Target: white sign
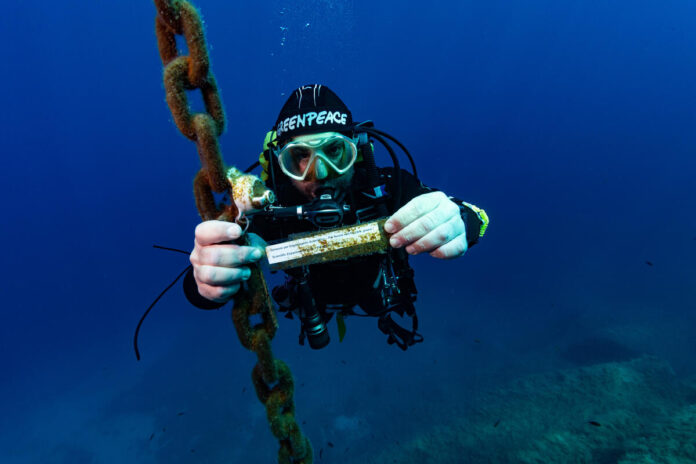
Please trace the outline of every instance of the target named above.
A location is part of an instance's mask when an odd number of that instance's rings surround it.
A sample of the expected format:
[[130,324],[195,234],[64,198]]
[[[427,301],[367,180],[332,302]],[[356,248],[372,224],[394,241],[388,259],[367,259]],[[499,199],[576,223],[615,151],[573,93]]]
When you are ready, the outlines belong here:
[[318,234],[303,238],[272,245],[266,246],[266,253],[270,266],[302,258],[357,245],[379,241],[381,237],[378,222],[373,222],[330,231],[323,234]]

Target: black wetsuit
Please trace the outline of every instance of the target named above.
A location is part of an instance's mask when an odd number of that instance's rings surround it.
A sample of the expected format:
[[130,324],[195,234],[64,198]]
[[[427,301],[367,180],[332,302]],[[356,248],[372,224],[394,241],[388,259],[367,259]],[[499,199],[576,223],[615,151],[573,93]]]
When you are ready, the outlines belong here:
[[[370,255],[309,266],[309,283],[319,308],[329,304],[350,307],[358,305],[368,314],[377,311],[374,290],[374,284],[379,274],[381,264],[384,259],[383,255]],[[401,191],[400,200],[396,200],[393,195],[395,183],[392,168],[379,169],[381,180],[390,194],[386,199],[387,213],[392,214],[416,196],[436,190],[425,186],[411,174],[402,170]],[[316,230],[309,222],[294,221],[283,224],[279,224],[263,217],[254,217],[249,230],[269,242],[285,238],[291,234]],[[367,190],[366,174],[356,167],[351,190],[344,200],[351,206],[351,212],[343,221],[347,225],[355,222],[355,212],[374,204],[375,200],[368,197],[361,192]],[[482,223],[477,214],[460,200],[450,197],[459,207],[466,227],[468,246],[473,246],[478,240]],[[184,291],[189,301],[200,309],[217,309],[223,305],[203,298],[199,293],[191,270],[184,280]],[[307,202],[289,182],[279,186],[276,191],[280,204],[284,206],[303,204]],[[401,250],[402,258],[407,261],[407,255]],[[292,275],[292,269],[288,273]]]

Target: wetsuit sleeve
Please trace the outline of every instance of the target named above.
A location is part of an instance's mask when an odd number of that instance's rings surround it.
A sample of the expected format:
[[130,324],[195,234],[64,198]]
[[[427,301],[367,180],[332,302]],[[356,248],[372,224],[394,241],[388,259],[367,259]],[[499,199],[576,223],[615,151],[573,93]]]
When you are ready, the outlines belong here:
[[183,286],[184,293],[188,301],[199,309],[209,310],[214,309],[218,309],[227,303],[218,303],[207,299],[199,294],[193,273],[193,268],[190,268],[184,277]]
[[[465,224],[467,237],[468,246],[470,247],[477,243],[480,237],[484,235],[489,222],[488,217],[483,209],[452,196],[447,197],[454,202],[460,209],[460,213]],[[401,171],[402,175],[401,179],[402,189],[401,203],[399,207],[404,205],[414,198],[422,194],[438,191],[440,190],[426,186],[410,173],[402,169]],[[393,169],[384,169],[381,174],[385,176],[390,187],[394,186],[393,173]]]

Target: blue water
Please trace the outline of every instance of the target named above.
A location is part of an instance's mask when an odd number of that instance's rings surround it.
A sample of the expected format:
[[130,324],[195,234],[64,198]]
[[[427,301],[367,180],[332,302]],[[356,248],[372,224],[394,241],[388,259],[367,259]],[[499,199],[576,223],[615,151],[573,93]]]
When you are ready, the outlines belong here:
[[[438,411],[522,376],[628,358],[634,353],[652,354],[670,365],[681,379],[696,375],[696,188],[696,86],[696,6],[687,1],[512,1],[416,3],[333,0],[235,2],[198,0],[205,22],[213,66],[227,110],[228,129],[220,140],[226,162],[245,167],[253,162],[288,93],[303,83],[325,83],[339,94],[357,120],[369,119],[401,140],[416,157],[422,182],[485,208],[492,220],[486,236],[461,259],[444,262],[426,256],[413,259],[419,290],[419,318],[425,342],[404,353],[386,343],[373,320],[349,320],[346,339],[318,353],[297,345],[297,321],[283,320],[273,345],[275,354],[289,363],[296,378],[297,415],[324,462],[352,462],[358,452],[374,455],[404,436],[414,436],[444,418],[421,413],[431,400]],[[3,463],[81,463],[274,462],[277,446],[249,381],[255,356],[239,345],[227,310],[203,312],[189,306],[178,285],[154,310],[141,332],[142,362],[135,362],[131,334],[144,308],[188,263],[186,256],[151,249],[152,243],[190,249],[197,218],[191,183],[199,164],[194,146],[177,132],[165,102],[154,29],[155,6],[150,2],[27,2],[6,4],[0,17],[2,106],[0,124],[3,267],[2,280],[0,459]],[[377,161],[386,165],[390,158],[381,152]]]

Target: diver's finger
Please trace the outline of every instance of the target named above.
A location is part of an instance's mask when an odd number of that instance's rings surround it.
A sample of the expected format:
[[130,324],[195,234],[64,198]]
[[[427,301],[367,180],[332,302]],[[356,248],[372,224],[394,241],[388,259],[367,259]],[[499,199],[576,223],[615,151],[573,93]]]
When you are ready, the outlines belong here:
[[237,224],[224,221],[210,220],[198,224],[195,230],[195,241],[197,245],[204,246],[210,245],[237,239],[243,234],[241,227]]
[[190,260],[194,265],[205,265],[232,268],[258,261],[263,255],[263,251],[256,247],[248,246],[242,246],[231,244],[222,244],[218,245],[210,245],[203,247],[197,247],[191,255]]
[[465,254],[468,249],[468,245],[465,232],[464,234],[458,236],[444,245],[429,253],[433,257],[441,259],[450,259],[459,257]]
[[230,300],[239,290],[241,284],[238,283],[227,286],[213,286],[203,283],[198,283],[198,290],[201,296],[205,297],[206,299],[220,303],[224,303]]
[[433,192],[420,195],[410,201],[393,214],[385,223],[384,229],[388,233],[395,233],[412,223],[419,218],[436,209],[442,200],[448,198],[441,192]]
[[425,252],[430,252],[438,248],[451,241],[463,233],[465,234],[465,228],[463,220],[458,216],[453,216],[447,221],[406,247],[407,252],[414,255]]
[[235,284],[245,280],[249,279],[251,272],[248,267],[243,267],[229,268],[204,265],[194,267],[194,277],[197,283],[203,283],[214,286],[227,286]]
[[448,221],[454,216],[458,215],[458,207],[452,202],[448,200],[449,204],[444,203],[439,207],[420,217],[390,237],[390,245],[395,248],[404,246],[419,240],[427,234]]

